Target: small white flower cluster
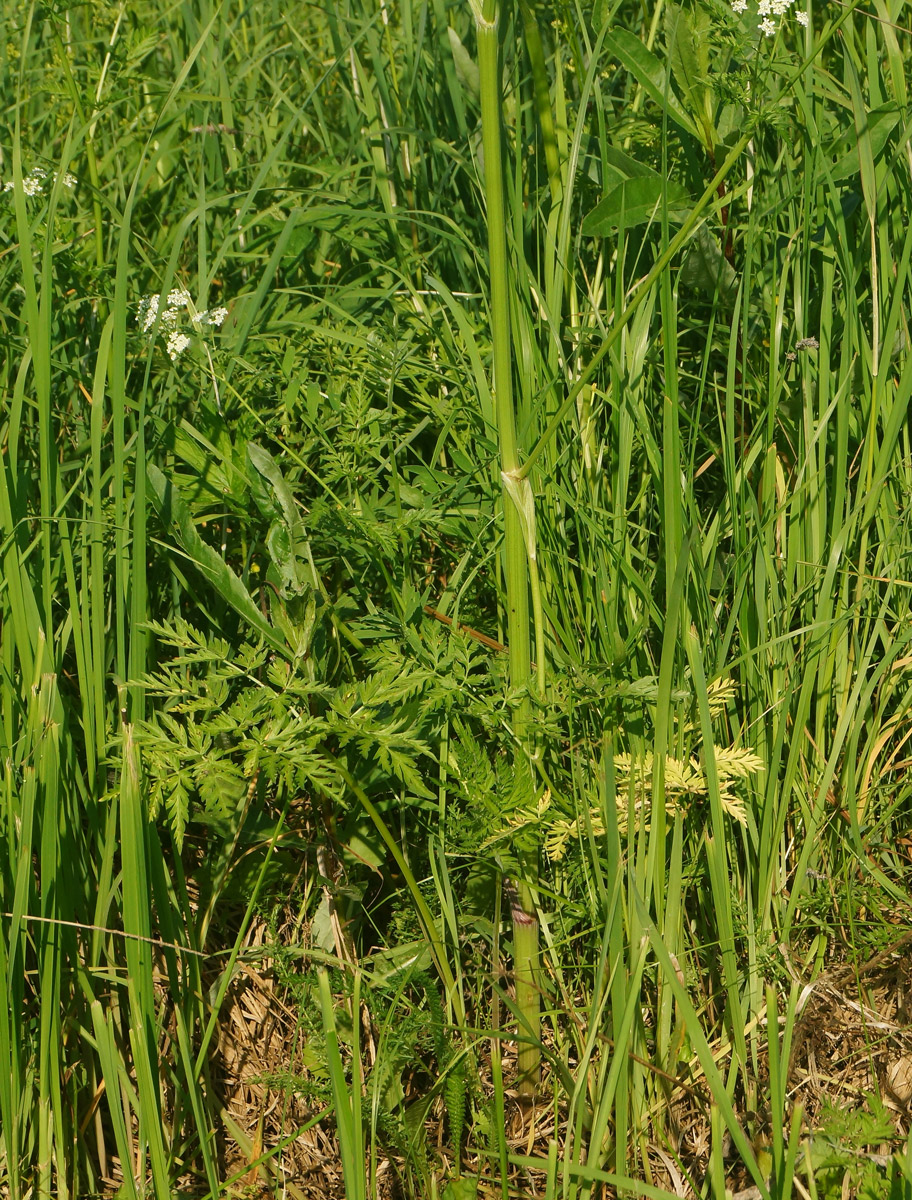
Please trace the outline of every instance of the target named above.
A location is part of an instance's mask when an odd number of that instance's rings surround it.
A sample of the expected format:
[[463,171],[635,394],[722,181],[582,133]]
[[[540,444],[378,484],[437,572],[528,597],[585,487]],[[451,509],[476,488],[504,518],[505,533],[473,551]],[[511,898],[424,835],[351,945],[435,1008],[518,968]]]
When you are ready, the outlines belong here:
[[[185,307],[190,298],[188,294],[179,289],[175,289],[170,292],[167,298],[167,305],[161,313],[160,324],[166,329],[173,328],[177,323],[181,309]],[[151,294],[144,297],[140,302],[138,309],[137,321],[144,333],[152,330],[159,318],[161,298],[158,294]]]
[[[45,168],[39,166],[32,169],[22,180],[23,191],[26,196],[32,197],[42,194],[53,182],[53,178]],[[70,190],[76,186],[76,177],[69,173],[65,173],[62,178],[63,185]],[[15,185],[13,179],[4,183],[2,189],[4,193],[12,192]]]
[[207,326],[220,327],[228,315],[228,309],[222,306],[211,310],[207,310],[192,317],[193,323],[202,326]]
[[[793,6],[796,0],[759,0],[757,12],[760,19],[758,27],[766,37],[774,36],[777,28],[776,18],[785,16]],[[745,12],[748,6],[747,0],[730,0],[732,11],[737,14]],[[805,27],[809,24],[809,15],[807,11],[796,11],[794,15],[799,24]]]
[[192,338],[176,330],[170,333],[167,339],[166,346],[167,351],[172,361],[176,361],[180,354],[191,345]]
[[192,338],[177,328],[183,312],[187,311],[192,325],[198,329],[205,327],[220,327],[228,315],[228,308],[220,307],[198,313],[193,310],[190,293],[186,289],[179,287],[169,291],[163,309],[161,303],[162,299],[157,293],[144,296],[138,305],[137,322],[143,333],[151,333],[157,324],[162,332],[166,334],[166,349],[172,361],[176,361],[179,356],[192,345]]

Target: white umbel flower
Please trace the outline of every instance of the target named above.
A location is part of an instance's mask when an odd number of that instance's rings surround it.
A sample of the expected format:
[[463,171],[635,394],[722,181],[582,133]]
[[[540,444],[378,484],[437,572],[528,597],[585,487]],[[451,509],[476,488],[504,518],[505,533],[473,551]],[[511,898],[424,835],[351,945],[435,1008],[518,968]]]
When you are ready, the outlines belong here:
[[228,315],[228,308],[221,306],[211,310],[205,310],[194,317],[194,323],[198,325],[220,327]]
[[[50,189],[54,178],[45,168],[39,166],[32,169],[22,180],[23,193],[28,197],[35,197]],[[74,189],[77,181],[75,176],[68,172],[60,178],[64,187],[70,190]],[[8,193],[14,190],[15,183],[12,179],[2,184],[2,193]]]
[[[34,167],[22,180],[22,188],[25,195],[31,197],[41,194],[45,187],[48,173],[43,167]],[[3,189],[5,193],[14,190],[14,181],[10,180],[5,183]]]
[[168,353],[172,361],[176,361],[180,354],[191,345],[191,338],[185,334],[178,331],[174,331],[168,336],[166,347]]
[[805,11],[797,11],[795,14],[795,18],[802,27],[807,27],[809,23],[809,14]]
[[190,292],[181,285],[170,290],[165,298],[156,293],[146,295],[138,303],[136,321],[142,332],[152,339],[159,331],[165,340],[165,349],[173,363],[195,342],[205,345],[202,331],[207,327],[220,327],[228,316],[228,308],[223,306],[200,312],[196,311]]
[[149,332],[155,324],[158,316],[160,297],[156,293],[143,297],[139,304],[137,314],[137,322],[144,333]]
[[23,191],[28,196],[34,196],[40,194],[44,189],[47,177],[47,172],[44,168],[36,167],[23,180]]
[[776,32],[776,24],[774,20],[768,17],[761,21],[758,27],[768,38]]
[[137,321],[143,332],[150,332],[158,321],[163,328],[172,330],[177,326],[180,316],[180,310],[188,304],[190,300],[189,293],[181,289],[175,289],[168,294],[166,306],[159,316],[161,305],[161,297],[157,294],[151,294],[144,297],[139,303],[137,315]]

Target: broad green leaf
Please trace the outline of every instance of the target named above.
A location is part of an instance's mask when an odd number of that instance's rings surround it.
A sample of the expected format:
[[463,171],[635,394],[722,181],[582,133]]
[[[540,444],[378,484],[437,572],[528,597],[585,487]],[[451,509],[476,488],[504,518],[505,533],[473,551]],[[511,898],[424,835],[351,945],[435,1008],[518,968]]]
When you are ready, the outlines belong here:
[[427,943],[423,938],[412,941],[399,943],[377,950],[364,963],[369,967],[371,983],[377,986],[383,986],[408,969],[416,974],[433,967]]
[[271,559],[281,579],[283,592],[300,593],[307,582],[302,568],[306,551],[304,530],[292,491],[274,457],[257,443],[249,442],[246,447],[251,470],[252,493],[262,512],[268,517],[275,515],[281,519],[272,523],[266,542]]
[[[899,120],[899,114],[895,106],[889,105],[867,112],[864,121],[867,143],[874,161],[880,156]],[[860,140],[855,126],[839,138],[832,147],[830,153],[839,156],[830,173],[830,178],[836,183],[860,173]]]
[[616,229],[634,227],[660,217],[663,198],[667,194],[668,204],[668,219],[670,223],[680,223],[687,219],[691,208],[687,193],[681,185],[665,181],[658,176],[640,177],[625,180],[612,189],[582,222],[583,235],[603,236]]
[[314,944],[317,948],[329,953],[335,951],[335,934],[332,917],[332,902],[325,892],[323,897],[314,915],[310,930],[310,935]]
[[703,224],[699,229],[690,244],[690,248],[682,265],[680,276],[680,283],[711,295],[718,289],[720,298],[727,302],[733,301],[737,290],[738,282],[736,272],[723,254],[718,235]]
[[447,31],[456,71],[457,77],[465,89],[477,101],[480,94],[480,81],[479,68],[466,49],[456,31],[450,26]]
[[623,29],[619,29],[605,36],[604,43],[607,53],[616,58],[626,70],[630,72],[648,95],[661,108],[667,110],[668,116],[687,132],[701,140],[695,124],[668,85],[667,73],[661,61],[633,34]]
[[705,148],[711,153],[717,140],[712,117],[713,107],[709,79],[710,18],[707,11],[700,9],[693,13],[677,5],[669,5],[666,9],[666,41],[672,76],[683,94],[685,106],[694,120]]
[[230,495],[232,503],[240,504],[245,485],[242,473],[236,470],[230,454],[226,454],[186,421],[175,424],[156,419],[154,423],[165,445],[197,474],[200,482],[225,504],[225,497]]
[[267,535],[266,542],[268,552],[280,578],[283,595],[288,592],[296,593],[301,590],[303,583],[297,557],[286,526],[280,522],[273,522]]
[[271,486],[277,504],[292,537],[296,539],[302,531],[299,513],[290,487],[282,474],[281,470],[274,458],[269,452],[253,441],[247,443],[247,454],[251,465]]
[[248,622],[276,651],[287,656],[288,650],[284,640],[262,614],[242,582],[217,552],[200,537],[188,507],[176,486],[168,479],[155,464],[148,463],[147,476],[153,500],[165,524],[171,528],[186,554],[223,600]]
[[357,810],[346,825],[342,835],[346,851],[373,870],[379,869],[386,860],[386,852],[384,844],[374,825],[361,810]]
[[659,174],[650,167],[611,145],[606,143],[601,152],[603,159],[617,175],[619,179],[642,177],[652,177],[659,178]]

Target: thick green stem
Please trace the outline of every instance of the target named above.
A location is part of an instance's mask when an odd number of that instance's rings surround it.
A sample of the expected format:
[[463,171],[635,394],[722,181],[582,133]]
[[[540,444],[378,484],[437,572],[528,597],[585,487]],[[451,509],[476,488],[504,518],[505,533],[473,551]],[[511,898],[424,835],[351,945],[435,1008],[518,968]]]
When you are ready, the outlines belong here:
[[[473,0],[478,45],[484,164],[484,186],[487,216],[493,349],[493,392],[498,430],[503,488],[504,534],[504,574],[506,595],[510,680],[513,689],[524,693],[514,711],[513,730],[519,748],[528,752],[532,713],[528,690],[531,678],[531,652],[529,607],[529,557],[526,540],[531,515],[523,510],[522,499],[529,503],[531,494],[521,497],[515,483],[519,465],[512,388],[512,349],[510,323],[510,279],[507,247],[501,129],[501,81],[498,46],[496,0]],[[518,1064],[520,1090],[533,1092],[539,1077],[540,996],[537,919],[534,914],[533,888],[537,879],[537,854],[521,857],[521,878],[518,882],[518,903],[514,908],[514,965],[517,1005],[520,1016]]]

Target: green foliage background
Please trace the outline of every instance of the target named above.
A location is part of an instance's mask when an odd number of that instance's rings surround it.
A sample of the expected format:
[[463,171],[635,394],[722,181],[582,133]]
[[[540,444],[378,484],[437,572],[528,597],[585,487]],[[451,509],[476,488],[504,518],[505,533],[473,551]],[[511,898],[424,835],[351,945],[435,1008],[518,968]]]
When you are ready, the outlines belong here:
[[[375,1194],[377,1146],[396,1154],[404,1192],[421,1196],[460,1177],[460,1155],[504,1194],[510,1170],[540,1170],[549,1197],[658,1186],[649,1145],[664,1146],[692,1188],[717,1196],[739,1176],[784,1197],[798,1161],[813,1188],[812,1123],[788,1098],[788,1046],[802,987],[833,961],[862,961],[896,941],[909,916],[909,601],[912,359],[909,355],[910,178],[909,34],[900,0],[813,7],[807,30],[787,16],[773,39],[727,5],[518,3],[499,5],[511,343],[518,438],[536,508],[531,538],[541,591],[535,685],[511,689],[502,649],[507,635],[476,17],[469,3],[354,0],[308,7],[141,3],[8,5],[0,55],[0,175],[0,709],[2,756],[0,929],[0,1172],[8,1195],[171,1194],[180,1179],[221,1195],[232,1141],[211,1067],[223,1005],[253,920],[290,906],[297,937],[278,954],[288,989],[303,957],[302,1055],[279,1092],[307,1078],[317,1123],[334,1108],[349,1195]],[[502,876],[533,884],[541,928],[544,1088],[560,1117],[551,1149],[527,1161],[505,1141],[503,1068],[525,1026],[499,967],[513,952]],[[141,299],[186,287],[194,310],[229,309],[218,329],[175,317],[193,344],[172,361],[164,318],[149,332],[136,323]],[[687,1067],[712,1150],[693,1152],[677,1136],[670,1085]],[[419,1132],[443,1096],[450,1157],[437,1156]],[[378,1060],[363,1064],[354,1002],[380,1030]],[[535,736],[518,744],[512,718],[531,702]],[[402,1083],[413,1057],[427,1067],[418,1101]],[[889,1187],[909,1188],[907,1158],[896,1158]],[[770,1165],[751,1148],[771,1128]],[[277,1181],[284,1144],[264,1149]],[[784,1005],[784,1047],[768,1035]],[[723,1163],[723,1125],[739,1159]]]

